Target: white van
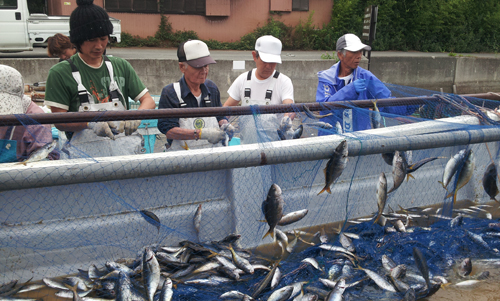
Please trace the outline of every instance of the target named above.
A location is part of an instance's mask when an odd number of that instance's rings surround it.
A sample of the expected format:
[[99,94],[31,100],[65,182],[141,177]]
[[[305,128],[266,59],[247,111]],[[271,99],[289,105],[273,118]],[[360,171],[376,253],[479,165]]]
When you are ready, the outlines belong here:
[[[30,14],[28,9],[27,0],[0,0],[0,52],[11,52],[32,51],[34,47],[47,47],[47,39],[57,33],[61,33],[69,36],[69,16],[48,16],[45,14]],[[110,36],[112,42],[121,42],[121,21],[110,17],[113,27],[113,32]]]

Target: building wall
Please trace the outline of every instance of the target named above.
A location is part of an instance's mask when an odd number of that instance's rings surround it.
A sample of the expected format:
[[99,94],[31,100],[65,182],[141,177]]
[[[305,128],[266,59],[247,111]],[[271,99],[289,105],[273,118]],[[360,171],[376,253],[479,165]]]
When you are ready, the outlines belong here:
[[[207,13],[211,16],[166,14],[174,30],[191,30],[196,32],[200,38],[205,40],[212,39],[225,42],[232,42],[237,41],[244,35],[251,32],[257,27],[265,25],[270,17],[283,22],[289,26],[295,26],[301,22],[307,22],[309,15],[313,12],[313,24],[318,27],[329,22],[333,5],[333,0],[309,0],[309,11],[283,11],[271,13],[271,9],[286,10],[290,5],[292,0],[207,0]],[[109,12],[110,16],[121,20],[122,31],[133,35],[137,35],[141,37],[154,36],[160,23],[161,14],[127,13]],[[76,7],[76,0],[48,0],[50,15],[70,15],[72,10]],[[103,6],[104,0],[94,0],[94,4]]]

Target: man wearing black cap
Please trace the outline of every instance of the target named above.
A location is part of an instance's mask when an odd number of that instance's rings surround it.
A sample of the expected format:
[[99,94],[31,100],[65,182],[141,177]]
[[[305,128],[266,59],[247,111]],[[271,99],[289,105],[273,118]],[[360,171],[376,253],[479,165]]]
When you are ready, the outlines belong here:
[[[210,56],[209,50],[207,46],[204,42],[197,40],[190,40],[183,43],[179,46],[177,54],[179,61],[179,66],[180,70],[183,74],[182,78],[177,82],[170,84],[163,88],[159,103],[159,109],[210,107],[220,107],[221,105],[219,90],[215,83],[208,79],[209,65],[217,63]],[[170,146],[169,150],[174,150],[203,148],[213,146],[221,146],[226,138],[226,133],[230,139],[234,132],[234,127],[230,125],[225,117],[199,117],[195,118],[169,118],[159,119],[158,125],[158,129],[167,136],[167,141]]]
[[[70,17],[70,39],[79,52],[72,56],[69,60],[61,62],[50,69],[46,84],[45,103],[51,107],[52,112],[77,112],[111,110],[125,110],[129,108],[128,97],[141,102],[139,109],[155,109],[155,103],[148,91],[128,62],[120,58],[108,57],[104,54],[113,28],[108,15],[104,9],[93,4],[93,0],[77,0],[78,7],[73,11]],[[142,137],[130,134],[135,132],[140,124],[140,119],[118,122],[112,122],[68,123],[55,125],[60,130],[65,131],[73,146],[91,156],[124,155],[138,153]]]
[[[346,34],[338,39],[336,46],[337,55],[340,61],[334,65],[329,69],[318,72],[319,83],[317,88],[316,101],[321,102],[346,101],[351,100],[374,99],[391,98],[391,92],[386,86],[369,71],[359,67],[362,55],[362,50],[371,50],[371,47],[362,43],[360,39],[354,34]],[[365,110],[357,109],[347,109],[343,110],[336,110],[331,116],[322,118],[321,120],[335,126],[339,121],[344,132],[349,132],[363,130],[371,128],[369,116]],[[416,107],[408,106],[400,107],[388,107],[380,108],[380,112],[386,112],[401,115],[407,115],[412,113]],[[319,130],[318,135],[327,135],[333,132]],[[333,112],[321,112],[324,113],[331,113]]]

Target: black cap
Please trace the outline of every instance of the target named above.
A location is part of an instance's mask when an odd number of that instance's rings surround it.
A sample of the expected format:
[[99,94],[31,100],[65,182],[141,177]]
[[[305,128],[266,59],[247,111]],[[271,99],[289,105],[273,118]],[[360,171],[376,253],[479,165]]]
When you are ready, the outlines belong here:
[[106,11],[101,7],[93,4],[93,0],[76,0],[78,7],[73,10],[70,17],[70,41],[75,44],[80,44],[87,40],[110,35],[113,31],[113,26]]

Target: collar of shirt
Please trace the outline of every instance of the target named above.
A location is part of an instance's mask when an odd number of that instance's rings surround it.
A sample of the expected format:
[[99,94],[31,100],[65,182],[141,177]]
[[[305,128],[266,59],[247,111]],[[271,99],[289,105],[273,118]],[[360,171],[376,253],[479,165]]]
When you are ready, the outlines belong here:
[[[187,102],[188,96],[189,95],[191,95],[190,100],[192,96],[192,99],[197,103],[196,97],[192,94],[185,80],[184,75],[179,81],[181,89],[181,95],[185,102]],[[201,106],[204,106],[204,101],[207,96],[210,97],[210,93],[208,89],[204,83],[200,85],[201,93],[202,91],[201,98]]]

